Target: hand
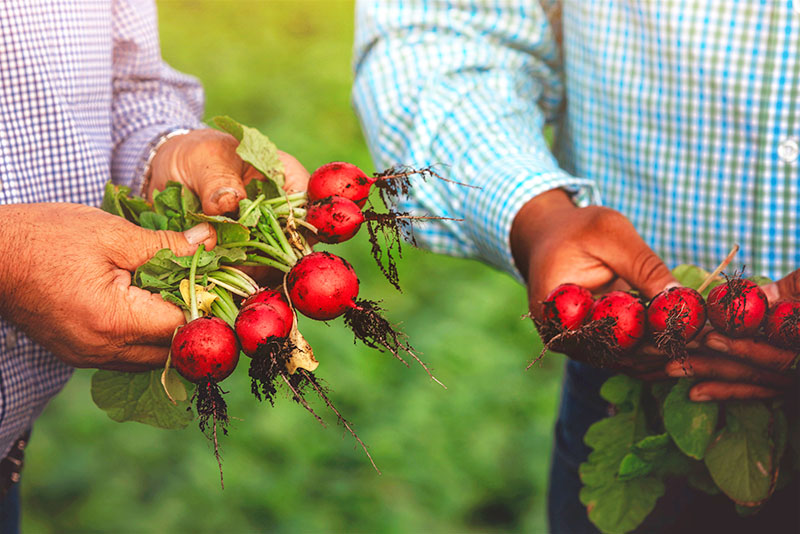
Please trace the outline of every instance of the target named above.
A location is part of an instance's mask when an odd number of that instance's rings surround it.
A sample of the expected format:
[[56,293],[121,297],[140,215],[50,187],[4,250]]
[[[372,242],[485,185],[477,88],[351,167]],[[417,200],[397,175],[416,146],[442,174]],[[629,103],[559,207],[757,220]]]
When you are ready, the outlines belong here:
[[[151,200],[154,189],[163,190],[167,180],[177,181],[187,186],[199,196],[205,214],[214,215],[237,212],[240,199],[246,198],[245,185],[253,179],[264,179],[262,175],[251,166],[243,161],[236,152],[238,142],[232,135],[213,129],[200,129],[168,139],[161,147],[153,159],[151,166],[152,175],[146,195]],[[290,192],[306,190],[310,174],[299,161],[289,154],[279,151],[279,156],[285,167],[285,191]]]
[[[577,208],[564,191],[556,189],[542,194],[529,201],[516,216],[511,231],[511,245],[516,264],[528,283],[529,306],[533,316],[540,320],[541,304],[551,290],[563,283],[572,282],[587,288],[594,293],[603,293],[618,287],[632,287],[638,289],[646,298],[650,298],[677,281],[663,262],[646,244],[628,220],[620,212],[597,206]],[[620,362],[626,367],[638,365],[636,358]],[[584,359],[578,354],[572,354],[577,359]]]
[[[795,378],[787,372],[796,358],[796,352],[775,347],[762,340],[748,338],[738,339],[729,338],[707,326],[694,342],[690,344],[686,362],[670,362],[664,370],[644,374],[643,378],[651,380],[672,377],[692,376],[700,380],[690,391],[690,399],[697,401],[718,401],[736,399],[756,399],[771,398],[782,394],[795,383]],[[778,281],[763,287],[771,305],[780,300],[796,300],[800,295],[800,269]],[[657,349],[651,347],[649,353]]]
[[78,367],[93,367],[132,371],[139,371],[163,365],[174,330],[186,321],[179,308],[162,300],[159,295],[131,286],[131,271],[151,258],[158,250],[169,248],[179,255],[191,255],[201,243],[211,249],[217,241],[212,226],[203,223],[183,233],[145,230],[123,219],[83,205],[59,203],[0,205],[0,244],[4,253],[0,258],[0,315],[18,326],[29,336],[69,364]]

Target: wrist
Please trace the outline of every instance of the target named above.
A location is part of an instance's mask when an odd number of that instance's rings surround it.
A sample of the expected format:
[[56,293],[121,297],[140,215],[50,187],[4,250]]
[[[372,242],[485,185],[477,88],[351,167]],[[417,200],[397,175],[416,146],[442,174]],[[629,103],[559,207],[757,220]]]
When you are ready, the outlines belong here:
[[177,138],[193,131],[185,128],[180,128],[169,132],[158,138],[152,146],[144,166],[141,195],[148,200],[152,198],[152,194],[155,189],[164,190],[169,173],[154,173],[152,169],[160,167],[162,160],[167,159],[169,154],[173,151],[179,140]]
[[511,228],[510,237],[511,252],[518,270],[527,279],[529,259],[538,239],[547,236],[552,229],[553,221],[560,219],[554,214],[578,209],[567,192],[562,189],[552,189],[536,196],[523,205],[514,218]]
[[24,223],[24,205],[12,204],[8,205],[0,205],[0,249],[2,253],[0,257],[0,316],[8,319],[12,319],[13,304],[15,300],[17,291],[23,280],[19,278],[33,266],[27,265],[22,254],[24,245],[28,238],[26,231],[28,225]]

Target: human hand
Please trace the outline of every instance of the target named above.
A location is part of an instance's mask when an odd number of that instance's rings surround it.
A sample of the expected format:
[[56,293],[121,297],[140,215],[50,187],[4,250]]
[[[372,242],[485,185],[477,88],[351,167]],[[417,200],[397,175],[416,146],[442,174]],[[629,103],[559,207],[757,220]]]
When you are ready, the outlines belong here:
[[0,258],[0,315],[22,329],[26,334],[67,363],[76,367],[92,367],[131,371],[139,371],[163,365],[174,329],[186,322],[180,308],[164,301],[159,295],[131,286],[131,272],[163,248],[169,248],[179,255],[191,255],[201,243],[212,249],[217,238],[212,227],[203,223],[183,233],[145,230],[123,219],[84,205],[59,203],[0,205],[0,244],[4,253]]
[[[541,319],[541,303],[552,290],[560,284],[570,282],[585,287],[596,294],[623,287],[637,288],[646,298],[650,298],[677,281],[663,262],[644,242],[628,219],[618,212],[598,206],[579,208],[575,206],[564,191],[556,189],[540,195],[528,202],[516,216],[511,231],[511,245],[516,264],[527,280],[530,311],[536,319]],[[622,357],[617,363],[623,368],[637,369],[640,363],[639,359]],[[568,356],[584,361],[586,355],[574,353]]]
[[[201,200],[203,212],[210,216],[237,212],[240,199],[246,198],[245,185],[253,179],[264,179],[262,175],[249,164],[245,163],[236,152],[238,142],[232,135],[213,129],[199,129],[169,139],[162,145],[153,159],[150,169],[151,177],[146,195],[151,200],[154,189],[163,190],[167,181],[177,181],[189,187]],[[310,174],[296,158],[279,150],[279,156],[284,165],[285,175],[284,189],[288,192],[305,191]]]

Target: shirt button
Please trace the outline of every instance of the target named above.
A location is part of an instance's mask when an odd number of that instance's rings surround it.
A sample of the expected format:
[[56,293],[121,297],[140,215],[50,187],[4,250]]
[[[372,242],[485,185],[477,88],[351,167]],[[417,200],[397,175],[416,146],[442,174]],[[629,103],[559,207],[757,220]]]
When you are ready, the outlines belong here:
[[778,148],[778,155],[780,159],[786,163],[793,163],[797,161],[800,156],[800,141],[796,138],[787,138],[781,142]]

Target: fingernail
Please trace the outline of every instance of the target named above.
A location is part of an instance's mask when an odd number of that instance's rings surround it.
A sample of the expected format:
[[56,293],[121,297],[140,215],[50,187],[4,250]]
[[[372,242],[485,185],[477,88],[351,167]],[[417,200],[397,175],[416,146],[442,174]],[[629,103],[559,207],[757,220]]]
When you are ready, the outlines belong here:
[[232,187],[221,187],[214,192],[211,197],[211,201],[214,203],[220,203],[221,199],[226,196],[231,195],[238,201],[240,196],[240,192]]
[[665,370],[667,375],[671,377],[677,378],[694,375],[691,368],[678,362],[671,362],[666,366]]
[[706,340],[705,343],[707,347],[717,352],[723,353],[727,353],[729,351],[729,347],[727,343],[723,341],[716,337],[709,336]]
[[671,282],[664,287],[664,290],[668,290],[677,287],[681,287],[681,285],[680,283],[676,281],[677,282]]
[[208,223],[203,222],[183,232],[184,236],[189,243],[193,245],[201,243],[210,237],[211,233],[211,227]]
[[762,291],[763,290],[767,297],[769,302],[773,302],[778,301],[780,297],[778,286],[774,283],[771,283],[764,286],[762,286]]

